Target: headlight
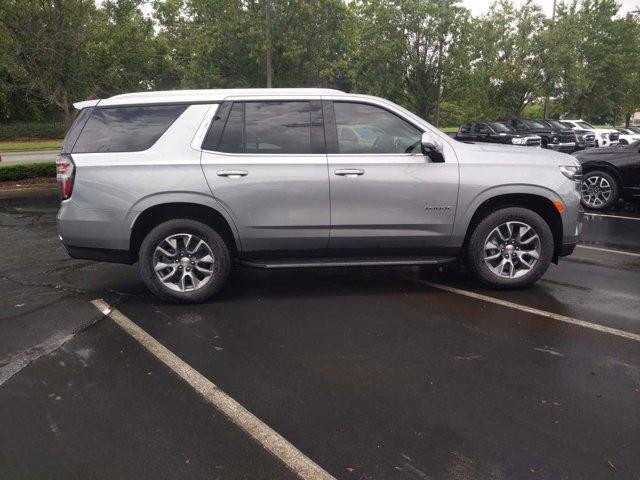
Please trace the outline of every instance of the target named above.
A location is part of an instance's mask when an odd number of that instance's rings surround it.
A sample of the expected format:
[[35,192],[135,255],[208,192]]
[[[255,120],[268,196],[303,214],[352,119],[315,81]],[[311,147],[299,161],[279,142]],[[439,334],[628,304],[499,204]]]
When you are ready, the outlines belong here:
[[523,137],[522,138],[516,137],[515,137],[511,139],[512,144],[518,145],[522,145],[526,144],[527,139]]
[[606,139],[608,138],[609,134],[607,133],[601,133],[601,138]]
[[582,175],[582,170],[581,166],[570,165],[572,166],[561,166],[559,167],[562,174],[569,179],[576,182],[580,182]]

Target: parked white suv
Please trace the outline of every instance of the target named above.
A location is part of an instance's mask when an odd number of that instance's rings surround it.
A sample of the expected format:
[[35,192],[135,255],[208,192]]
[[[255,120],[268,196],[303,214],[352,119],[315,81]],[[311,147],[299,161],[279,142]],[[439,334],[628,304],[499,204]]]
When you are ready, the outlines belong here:
[[619,133],[619,141],[621,145],[628,145],[637,141],[640,140],[640,134],[628,128],[624,127],[614,127]]
[[575,130],[584,130],[593,132],[596,137],[596,147],[600,147],[615,146],[619,144],[619,133],[616,129],[597,128],[582,119],[572,120],[565,119],[560,122]]

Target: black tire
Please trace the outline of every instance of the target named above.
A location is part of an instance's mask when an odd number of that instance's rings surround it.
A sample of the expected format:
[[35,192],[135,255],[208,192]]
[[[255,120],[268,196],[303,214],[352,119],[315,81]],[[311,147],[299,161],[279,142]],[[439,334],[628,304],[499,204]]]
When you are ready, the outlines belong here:
[[[582,206],[588,209],[600,211],[608,209],[617,204],[619,199],[620,189],[618,182],[615,177],[606,171],[599,170],[595,170],[587,173],[583,176],[580,188]],[[595,177],[599,177],[605,180],[609,183],[611,189],[609,198],[601,204],[596,205],[593,200],[590,200],[584,193],[584,189],[588,187],[590,178],[591,179]]]
[[[159,224],[150,231],[144,239],[139,250],[139,260],[138,264],[139,272],[144,282],[151,292],[159,298],[165,301],[175,303],[198,303],[203,302],[215,295],[225,284],[231,270],[231,259],[228,245],[216,231],[208,225],[199,221],[191,219],[172,219]],[[165,238],[182,233],[192,234],[203,240],[211,250],[214,260],[211,266],[212,273],[206,283],[199,288],[185,291],[176,291],[169,288],[159,279],[154,270],[154,256],[157,248]]]
[[620,145],[629,145],[629,141],[628,143],[624,138],[620,140]]
[[[554,241],[552,232],[546,221],[538,214],[525,208],[517,207],[505,207],[486,215],[475,227],[471,234],[464,251],[464,259],[467,267],[473,276],[489,287],[500,289],[517,289],[529,287],[540,279],[547,270],[554,254]],[[540,250],[539,257],[528,271],[521,276],[514,278],[501,277],[492,271],[485,261],[485,242],[492,231],[507,222],[520,222],[532,227],[539,238],[539,244]]]

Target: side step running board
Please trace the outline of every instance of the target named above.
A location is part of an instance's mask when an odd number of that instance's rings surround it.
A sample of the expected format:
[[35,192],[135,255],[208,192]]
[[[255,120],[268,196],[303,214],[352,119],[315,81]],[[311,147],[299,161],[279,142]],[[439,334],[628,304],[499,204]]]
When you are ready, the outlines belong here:
[[333,258],[294,258],[242,261],[241,264],[248,267],[268,269],[291,268],[349,267],[350,266],[401,266],[424,265],[440,265],[450,263],[456,261],[458,257],[452,257],[432,256],[428,257],[422,256],[414,256],[412,257],[355,257]]

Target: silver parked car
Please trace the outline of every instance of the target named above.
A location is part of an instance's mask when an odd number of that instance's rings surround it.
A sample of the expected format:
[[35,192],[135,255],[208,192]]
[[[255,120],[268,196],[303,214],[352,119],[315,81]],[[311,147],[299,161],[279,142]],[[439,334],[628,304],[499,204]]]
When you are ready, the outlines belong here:
[[369,265],[437,265],[463,258],[471,272],[489,287],[516,288],[532,285],[543,275],[551,262],[572,252],[581,231],[579,164],[573,157],[548,150],[457,142],[410,112],[384,99],[325,89],[247,89],[133,93],[75,104],[80,113],[65,139],[58,165],[58,180],[62,199],[58,219],[60,238],[71,257],[137,264],[147,288],[165,301],[200,302],[221,290],[234,263],[263,268]]

